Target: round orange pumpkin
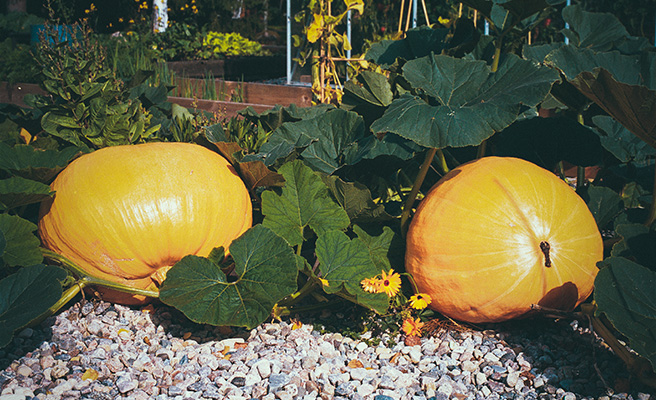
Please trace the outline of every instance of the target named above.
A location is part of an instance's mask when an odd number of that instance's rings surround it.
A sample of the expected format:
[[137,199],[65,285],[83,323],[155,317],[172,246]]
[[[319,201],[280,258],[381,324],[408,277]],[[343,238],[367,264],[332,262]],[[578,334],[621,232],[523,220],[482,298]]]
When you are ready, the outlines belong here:
[[414,277],[419,291],[432,297],[431,308],[451,318],[472,323],[499,322],[530,314],[532,304],[563,310],[572,310],[591,294],[598,269],[596,263],[603,259],[603,242],[594,218],[585,203],[567,184],[552,173],[524,160],[505,157],[487,157],[463,165],[451,171],[438,182],[421,202],[411,223],[407,236],[406,269]]
[[[247,189],[231,165],[218,154],[198,145],[183,143],[149,143],[137,145],[107,147],[82,156],[74,161],[58,175],[50,188],[56,192],[53,200],[42,203],[38,228],[44,247],[68,258],[91,276],[137,288],[155,290],[165,278],[166,271],[184,256],[191,254],[207,256],[214,247],[222,246],[227,249],[231,242],[252,225],[252,207]],[[127,304],[139,304],[148,299],[108,289],[97,288],[105,300]]]

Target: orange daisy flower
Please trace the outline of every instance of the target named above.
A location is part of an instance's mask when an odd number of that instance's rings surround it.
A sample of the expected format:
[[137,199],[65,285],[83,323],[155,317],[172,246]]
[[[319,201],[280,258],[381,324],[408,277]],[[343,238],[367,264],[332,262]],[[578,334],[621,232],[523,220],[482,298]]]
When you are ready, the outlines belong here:
[[403,332],[408,336],[421,336],[421,331],[424,325],[419,318],[414,319],[408,318],[404,320],[402,327]]

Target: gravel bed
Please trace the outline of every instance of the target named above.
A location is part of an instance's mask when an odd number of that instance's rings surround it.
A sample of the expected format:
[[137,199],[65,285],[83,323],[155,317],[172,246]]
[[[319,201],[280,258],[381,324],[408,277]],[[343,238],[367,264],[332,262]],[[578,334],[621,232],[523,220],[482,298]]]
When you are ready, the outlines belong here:
[[163,399],[373,399],[378,400],[421,399],[601,399],[656,399],[653,393],[630,378],[623,363],[586,328],[575,322],[538,320],[495,326],[493,330],[436,329],[418,345],[406,345],[402,336],[383,335],[355,340],[334,332],[324,333],[321,326],[308,323],[295,325],[290,321],[263,324],[250,331],[192,324],[176,311],[162,305],[138,309],[96,301],[82,301],[33,329],[28,328],[18,334],[11,345],[0,351],[0,400],[43,399]]

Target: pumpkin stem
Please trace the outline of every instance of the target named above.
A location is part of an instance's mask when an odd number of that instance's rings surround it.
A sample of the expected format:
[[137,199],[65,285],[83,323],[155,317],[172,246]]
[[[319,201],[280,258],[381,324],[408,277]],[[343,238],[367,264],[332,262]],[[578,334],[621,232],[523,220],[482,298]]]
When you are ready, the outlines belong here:
[[552,265],[550,258],[549,252],[550,250],[550,246],[548,242],[544,241],[543,240],[540,244],[540,248],[542,251],[545,257],[545,267],[550,268]]

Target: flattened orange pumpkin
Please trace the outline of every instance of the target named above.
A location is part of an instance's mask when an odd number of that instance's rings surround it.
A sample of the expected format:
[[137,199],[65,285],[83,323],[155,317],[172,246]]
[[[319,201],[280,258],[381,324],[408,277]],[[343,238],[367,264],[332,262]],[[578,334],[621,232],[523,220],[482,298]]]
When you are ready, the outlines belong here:
[[[247,189],[230,164],[220,155],[198,145],[183,143],[149,143],[137,145],[109,147],[81,156],[60,173],[50,187],[56,192],[54,199],[42,203],[39,224],[39,234],[45,247],[71,260],[92,276],[138,288],[156,290],[165,277],[166,271],[184,256],[191,254],[207,256],[214,247],[223,246],[227,249],[231,242],[252,225],[252,207]],[[143,302],[146,298],[100,288],[104,299],[120,303],[135,304]]]
[[463,165],[451,171],[438,182],[421,202],[412,221],[407,235],[406,268],[415,278],[419,291],[430,294],[433,300],[431,308],[454,319],[475,323],[503,321],[523,316],[530,312],[532,304],[571,311],[591,294],[598,269],[596,263],[603,259],[603,242],[594,218],[583,200],[564,182],[552,173],[526,161],[514,158],[487,157]]

